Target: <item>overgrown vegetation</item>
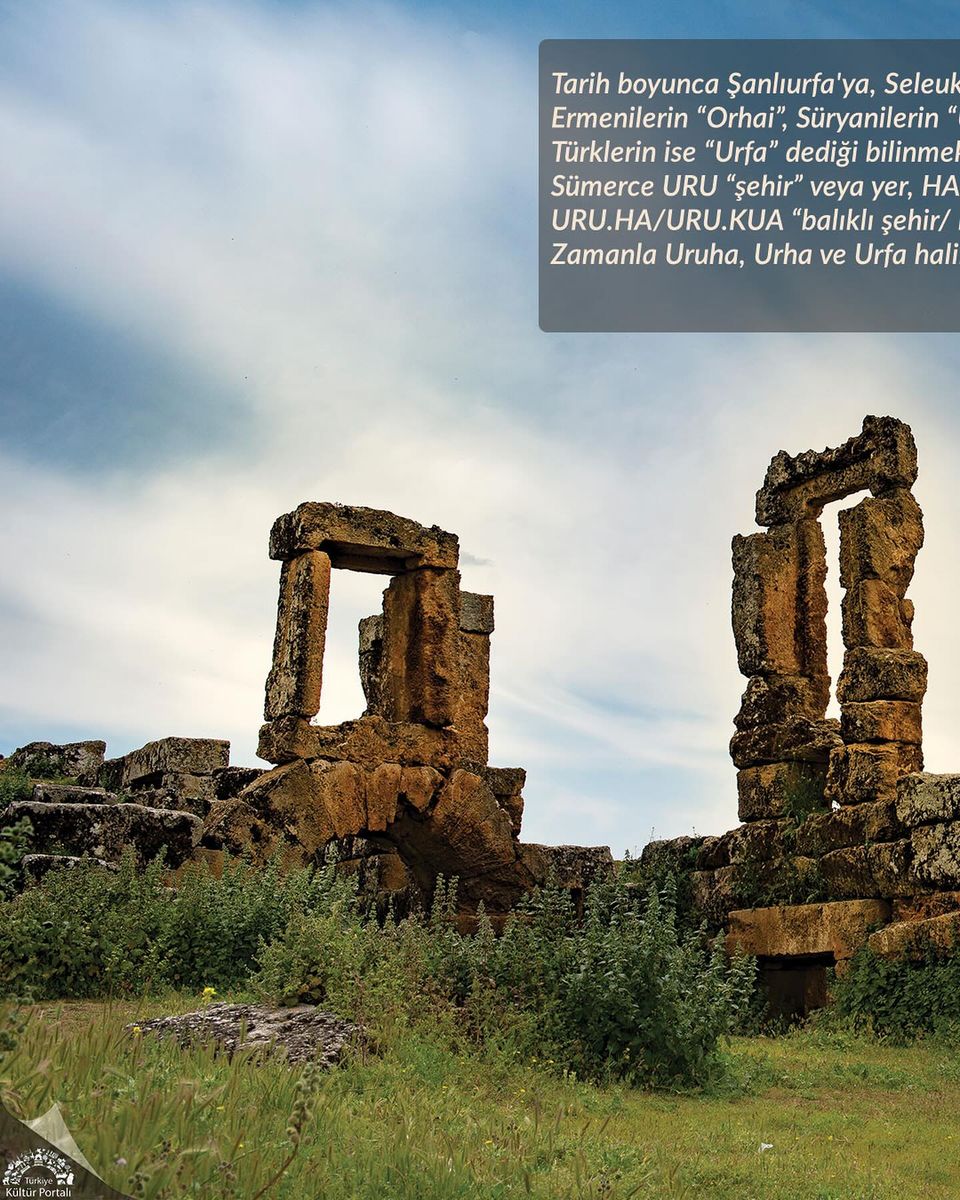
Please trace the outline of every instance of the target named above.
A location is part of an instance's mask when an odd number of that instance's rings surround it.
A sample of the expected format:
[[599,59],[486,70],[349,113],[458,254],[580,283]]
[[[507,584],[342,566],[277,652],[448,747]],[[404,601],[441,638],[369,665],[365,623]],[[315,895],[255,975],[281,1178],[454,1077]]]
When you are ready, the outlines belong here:
[[243,862],[228,863],[219,879],[198,863],[184,870],[174,890],[165,886],[162,862],[140,871],[129,856],[115,875],[89,865],[53,873],[0,911],[0,975],[12,993],[54,998],[145,996],[165,987],[244,989],[281,1003],[316,1002],[364,1022],[387,1011],[406,1024],[444,1024],[454,1041],[506,1048],[514,1054],[545,1056],[583,1075],[660,1083],[704,1081],[716,1067],[718,1043],[749,1005],[755,975],[752,961],[726,962],[719,942],[712,951],[701,932],[679,928],[672,889],[636,896],[618,877],[590,889],[583,921],[577,921],[568,892],[549,887],[528,898],[497,937],[483,913],[476,933],[466,934],[457,926],[455,885],[440,882],[431,913],[381,925],[358,902],[354,877],[340,874],[332,861],[317,871],[252,870]]
[[36,1007],[0,1031],[0,1097],[11,1112],[29,1120],[57,1102],[81,1149],[111,1185],[138,1200],[304,1200],[600,1200],[892,1200],[955,1200],[960,1170],[955,1116],[960,1100],[958,1060],[930,1041],[903,1048],[850,1035],[798,1032],[782,1038],[735,1039],[723,1052],[726,1072],[698,1092],[658,1093],[585,1081],[541,1059],[521,1059],[493,1049],[451,1054],[448,1025],[408,1027],[383,1014],[378,1053],[358,1056],[306,1087],[301,1073],[273,1060],[254,1066],[243,1054],[232,1058],[131,1033],[127,1024],[197,1006],[197,995],[178,994],[151,1001]]
[[960,954],[931,946],[914,958],[885,959],[864,946],[854,958],[848,970],[833,986],[833,1005],[820,1018],[829,1025],[848,1024],[856,1029],[904,1043],[926,1034],[934,1034],[960,1047]]
[[[28,819],[23,818],[0,826],[0,898],[10,898],[19,887],[21,880],[20,863],[28,848],[32,827]],[[33,785],[29,777],[24,773],[9,768],[0,771],[0,813],[4,812],[8,805],[16,801],[27,799],[32,795]]]

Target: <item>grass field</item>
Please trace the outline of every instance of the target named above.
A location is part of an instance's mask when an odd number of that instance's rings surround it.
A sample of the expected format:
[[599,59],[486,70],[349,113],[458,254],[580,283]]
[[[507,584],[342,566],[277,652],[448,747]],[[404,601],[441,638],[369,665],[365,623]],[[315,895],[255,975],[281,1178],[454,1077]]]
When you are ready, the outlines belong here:
[[121,1005],[82,1003],[34,1007],[15,1048],[0,1061],[4,1103],[23,1118],[35,1117],[57,1100],[82,1150],[110,1184],[137,1197],[272,1197],[292,1200],[444,1200],[462,1198],[713,1197],[723,1200],[842,1200],[960,1197],[960,1056],[933,1041],[903,1049],[849,1036],[803,1031],[780,1038],[733,1039],[726,1050],[730,1071],[710,1090],[681,1094],[598,1087],[558,1074],[550,1063],[513,1061],[507,1052],[454,1053],[443,1029],[381,1028],[379,1053],[366,1053],[322,1079],[293,1160],[277,1182],[269,1183],[294,1150],[286,1130],[297,1099],[297,1073],[276,1062],[227,1061],[201,1049],[188,1052],[124,1031],[124,1023],[197,1006],[195,995]]

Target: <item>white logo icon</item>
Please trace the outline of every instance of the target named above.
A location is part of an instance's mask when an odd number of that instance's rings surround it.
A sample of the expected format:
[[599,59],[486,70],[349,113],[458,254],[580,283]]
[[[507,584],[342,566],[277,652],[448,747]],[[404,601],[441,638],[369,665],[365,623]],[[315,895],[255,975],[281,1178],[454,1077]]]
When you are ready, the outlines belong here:
[[67,1158],[52,1149],[40,1148],[25,1152],[8,1164],[3,1176],[4,1193],[7,1200],[51,1200],[70,1197],[74,1180],[74,1167]]

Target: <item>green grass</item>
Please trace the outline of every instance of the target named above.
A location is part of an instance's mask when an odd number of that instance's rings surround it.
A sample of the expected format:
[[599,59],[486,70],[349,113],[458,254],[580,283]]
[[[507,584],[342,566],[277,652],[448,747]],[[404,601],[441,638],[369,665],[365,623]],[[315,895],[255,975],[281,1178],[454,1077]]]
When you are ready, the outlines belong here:
[[[385,1023],[376,1030],[381,1052],[362,1055],[322,1079],[298,1152],[279,1182],[263,1194],[277,1200],[502,1200],[532,1196],[543,1200],[699,1197],[735,1200],[935,1200],[960,1195],[960,1058],[932,1040],[901,1048],[842,1034],[801,1032],[777,1039],[734,1039],[725,1050],[731,1069],[712,1091],[669,1093],[594,1086],[560,1074],[550,1063],[516,1061],[506,1049],[466,1052],[445,1029]],[[0,1058],[0,1085],[6,1105],[25,1119],[38,1115],[56,1099],[83,1152],[115,1188],[141,1198],[232,1197],[253,1200],[292,1151],[286,1130],[296,1101],[297,1073],[276,1062],[229,1061],[200,1048],[189,1051],[123,1032],[124,1023],[197,1006],[197,997],[181,995],[109,1006],[88,1002],[33,1007],[17,1048]]]

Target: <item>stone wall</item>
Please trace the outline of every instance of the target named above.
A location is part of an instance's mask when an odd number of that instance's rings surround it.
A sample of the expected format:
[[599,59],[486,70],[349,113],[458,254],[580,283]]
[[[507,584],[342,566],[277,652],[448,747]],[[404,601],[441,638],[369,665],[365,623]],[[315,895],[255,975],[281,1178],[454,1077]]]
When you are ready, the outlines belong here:
[[[740,671],[748,678],[730,747],[737,774],[739,827],[719,837],[652,843],[642,854],[647,867],[683,873],[695,902],[714,927],[727,928],[730,942],[771,961],[826,956],[844,962],[874,927],[933,920],[944,926],[944,907],[960,884],[960,776],[923,775],[921,707],[927,684],[927,662],[912,646],[913,606],[907,595],[924,537],[922,513],[911,489],[917,477],[917,453],[910,427],[891,417],[866,417],[861,433],[835,449],[774,456],[757,496],[756,514],[761,531],[733,539],[732,625]],[[825,719],[831,693],[826,654],[826,555],[819,519],[825,505],[865,490],[870,494],[839,514],[844,664],[836,689],[842,718]],[[874,943],[879,949],[900,943],[895,935]],[[927,899],[937,893],[943,899],[931,915]],[[842,955],[832,931],[844,930]]]

